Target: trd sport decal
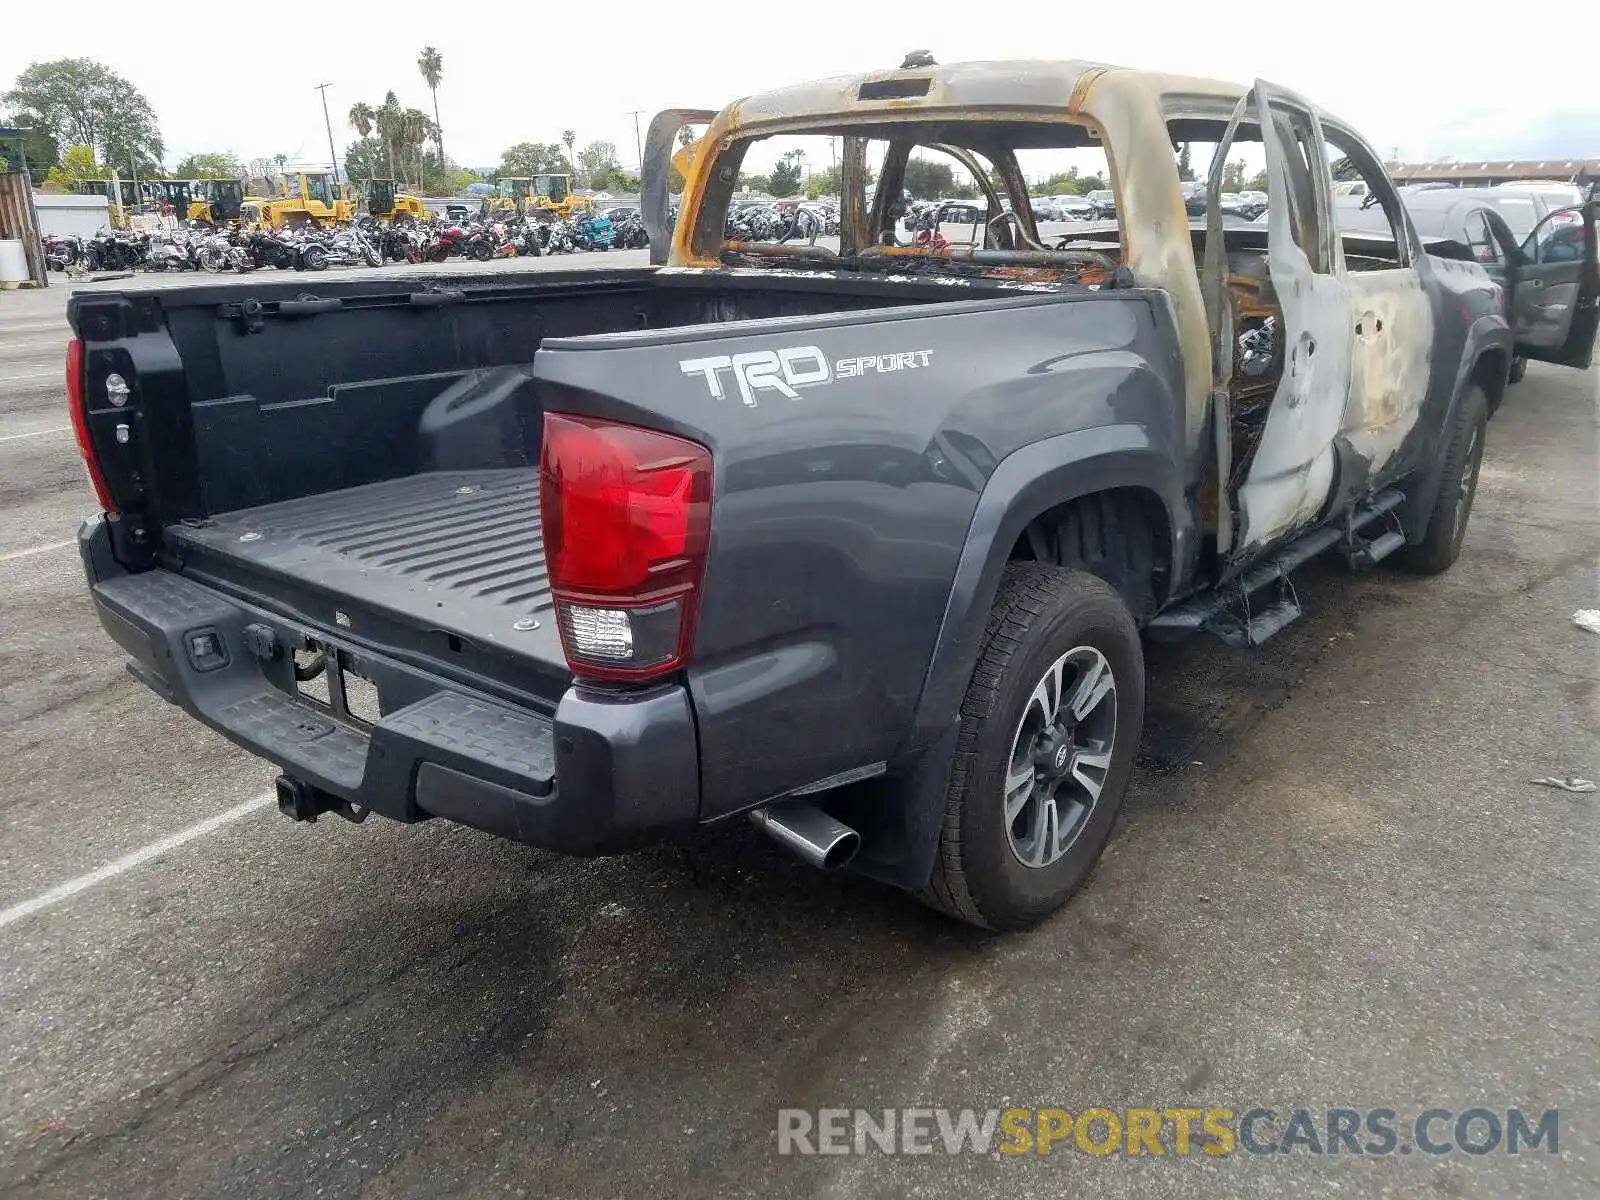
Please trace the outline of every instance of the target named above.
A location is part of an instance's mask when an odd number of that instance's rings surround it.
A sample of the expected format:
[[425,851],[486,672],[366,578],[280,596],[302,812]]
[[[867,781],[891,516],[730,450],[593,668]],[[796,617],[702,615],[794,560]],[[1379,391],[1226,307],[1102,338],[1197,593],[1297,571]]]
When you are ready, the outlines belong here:
[[931,366],[932,351],[926,349],[840,359],[832,363],[817,346],[801,346],[775,350],[765,350],[680,360],[680,371],[688,376],[698,374],[703,377],[713,398],[725,397],[723,371],[731,372],[744,404],[755,408],[757,391],[770,390],[790,399],[798,399],[798,389],[826,384],[833,381]]

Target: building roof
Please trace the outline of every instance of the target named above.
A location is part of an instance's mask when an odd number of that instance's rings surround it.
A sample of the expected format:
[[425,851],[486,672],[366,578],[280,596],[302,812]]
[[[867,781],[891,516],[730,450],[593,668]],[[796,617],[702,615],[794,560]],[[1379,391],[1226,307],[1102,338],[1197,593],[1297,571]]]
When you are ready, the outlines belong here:
[[1532,179],[1568,180],[1600,177],[1600,158],[1551,158],[1538,160],[1472,160],[1390,164],[1389,173],[1396,182],[1445,181],[1485,178],[1509,180]]

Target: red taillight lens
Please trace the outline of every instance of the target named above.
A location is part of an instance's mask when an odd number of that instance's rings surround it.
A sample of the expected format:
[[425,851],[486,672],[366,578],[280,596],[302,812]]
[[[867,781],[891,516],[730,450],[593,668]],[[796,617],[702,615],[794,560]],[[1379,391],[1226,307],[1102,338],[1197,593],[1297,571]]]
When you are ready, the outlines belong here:
[[549,413],[544,418],[541,458],[541,511],[546,560],[568,664],[581,677],[639,680],[681,667],[691,649],[707,543],[712,483],[711,453],[698,443],[649,429],[603,420]]
[[75,338],[68,344],[66,362],[66,391],[70,418],[80,452],[92,487],[102,510],[110,514],[118,511],[97,462],[89,434],[87,418],[83,342]]

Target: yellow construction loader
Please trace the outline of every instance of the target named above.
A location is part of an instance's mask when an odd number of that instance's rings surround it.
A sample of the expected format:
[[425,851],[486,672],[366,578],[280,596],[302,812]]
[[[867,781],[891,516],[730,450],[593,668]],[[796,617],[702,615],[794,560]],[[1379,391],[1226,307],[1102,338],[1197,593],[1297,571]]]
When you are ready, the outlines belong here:
[[489,206],[495,211],[524,213],[530,210],[542,211],[564,219],[570,217],[575,211],[589,211],[592,207],[589,198],[573,194],[571,190],[571,176],[566,174],[541,174],[525,177],[502,177],[497,181],[495,194],[489,198]]

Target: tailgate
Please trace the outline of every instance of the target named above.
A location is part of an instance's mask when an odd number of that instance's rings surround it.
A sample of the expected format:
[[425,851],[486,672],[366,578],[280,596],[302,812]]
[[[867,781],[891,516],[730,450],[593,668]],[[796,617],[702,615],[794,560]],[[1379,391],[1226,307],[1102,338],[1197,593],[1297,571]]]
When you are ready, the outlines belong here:
[[525,469],[432,472],[225,513],[207,520],[169,526],[165,538],[182,560],[184,573],[234,593],[291,611],[324,628],[341,628],[358,637],[487,670],[478,659],[506,659],[509,665],[533,666],[563,688],[570,677],[557,633],[541,534],[537,470]]

